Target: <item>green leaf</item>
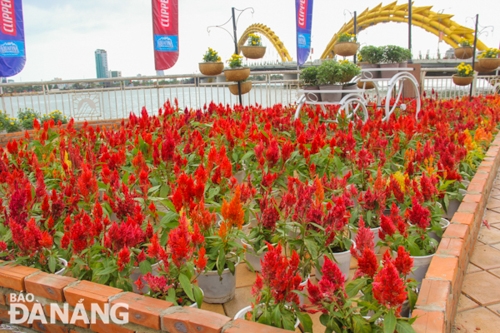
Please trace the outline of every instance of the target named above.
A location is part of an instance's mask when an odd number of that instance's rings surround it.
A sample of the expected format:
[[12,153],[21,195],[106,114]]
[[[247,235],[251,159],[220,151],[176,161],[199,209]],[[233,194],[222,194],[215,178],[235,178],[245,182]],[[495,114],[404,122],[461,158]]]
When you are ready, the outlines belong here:
[[146,275],[144,274],[150,273],[152,272],[152,268],[151,263],[147,260],[143,260],[143,261],[139,263],[139,267],[141,274]]
[[53,273],[56,271],[56,258],[51,256],[50,258],[49,256],[48,264],[50,272]]
[[303,331],[306,333],[308,332],[312,333],[313,332],[312,327],[313,323],[311,318],[307,313],[303,313],[299,311],[295,311],[295,313],[296,315],[303,327]]
[[402,320],[398,320],[396,324],[396,329],[398,333],[415,333],[415,331],[411,325],[411,324],[406,321]]
[[360,290],[366,285],[367,280],[363,278],[358,278],[358,279],[351,281],[346,285],[345,290],[347,294],[349,297],[353,297],[357,295]]
[[364,318],[362,316],[358,315],[353,315],[352,318],[352,322],[354,330],[354,332],[359,333],[369,333],[372,331],[370,323]]
[[391,311],[384,316],[384,333],[394,333],[394,332],[396,328],[396,318],[393,312],[394,311]]
[[170,288],[168,291],[168,295],[165,297],[165,301],[166,300],[174,304],[174,305],[178,305],[176,297],[175,289],[174,288]]
[[202,290],[196,285],[193,285],[193,287],[194,297],[197,304],[198,308],[202,308],[201,307],[203,300],[203,294]]
[[117,271],[117,267],[113,265],[111,265],[104,268],[105,269],[99,270],[99,271],[94,274],[98,276],[102,275],[105,275],[113,273]]
[[179,280],[182,287],[182,288],[190,300],[195,301],[195,299],[193,294],[192,285],[189,279],[186,275],[182,274],[179,275]]

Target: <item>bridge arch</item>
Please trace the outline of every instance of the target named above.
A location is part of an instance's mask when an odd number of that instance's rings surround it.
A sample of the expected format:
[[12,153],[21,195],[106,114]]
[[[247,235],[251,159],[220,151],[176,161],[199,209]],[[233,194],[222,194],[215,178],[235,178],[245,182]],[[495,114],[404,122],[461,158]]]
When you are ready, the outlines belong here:
[[238,49],[240,54],[241,46],[244,46],[247,40],[250,33],[254,33],[256,32],[261,34],[265,36],[272,44],[277,51],[280,56],[282,61],[284,62],[288,61],[292,61],[292,58],[283,43],[277,35],[270,28],[263,24],[257,23],[258,24],[253,24],[248,27],[243,33],[240,38],[238,42]]
[[[459,24],[452,20],[453,15],[441,13],[437,13],[431,10],[433,6],[428,6],[418,7],[412,6],[412,25],[417,26],[439,37],[441,32],[443,35],[443,40],[452,47],[456,49],[461,38],[465,38],[472,43],[474,39],[474,30]],[[368,8],[357,16],[357,28],[358,32],[369,27],[380,23],[397,22],[408,23],[408,3],[397,5],[396,1],[385,6],[379,5],[369,10]],[[335,54],[332,48],[342,33],[354,33],[354,23],[352,18],[348,23],[345,23],[337,33],[332,37],[325,50],[321,55],[321,59],[333,58]],[[477,49],[482,51],[488,48],[483,42],[477,39]]]

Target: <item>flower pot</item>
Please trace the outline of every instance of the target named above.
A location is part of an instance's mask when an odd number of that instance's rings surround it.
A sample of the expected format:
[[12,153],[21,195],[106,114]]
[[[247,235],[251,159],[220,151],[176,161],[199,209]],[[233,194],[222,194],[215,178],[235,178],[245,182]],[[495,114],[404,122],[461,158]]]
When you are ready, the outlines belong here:
[[[351,254],[350,250],[341,252],[333,253],[326,254],[331,258],[333,258],[333,260],[338,266],[341,271],[345,277],[346,281],[349,277],[350,266],[351,258]],[[315,267],[315,271],[316,279],[320,280],[322,276],[321,269],[324,263],[324,256],[321,256],[318,261],[320,267]],[[354,240],[353,242],[354,246],[355,246]]]
[[[315,93],[306,93],[306,101],[311,102],[320,102],[322,101],[321,96],[321,94],[317,92],[313,92]],[[303,88],[305,89],[303,90],[316,90],[316,91],[320,90],[320,87],[318,86],[307,86]]]
[[482,67],[478,61],[476,61],[474,65],[474,70],[478,72],[479,73],[488,73],[495,72],[493,71],[495,70]]
[[[234,317],[235,321],[237,319],[242,319],[247,320],[246,318],[246,314],[253,311],[252,306],[248,306],[238,311]],[[296,328],[299,326],[300,322],[298,318],[296,319],[295,328]]]
[[411,256],[414,262],[414,267],[412,271],[409,275],[410,277],[415,279],[417,281],[419,288],[421,284],[423,279],[424,278],[429,267],[430,263],[432,259],[435,254],[429,254],[431,255],[421,256]]
[[459,47],[454,49],[454,53],[456,58],[459,59],[468,59],[472,57],[473,55],[473,48],[469,46],[465,46],[467,47]]
[[217,75],[221,74],[224,68],[224,64],[221,62],[206,62],[204,63],[199,63],[199,68],[200,72],[204,75],[210,76]]
[[251,270],[252,270],[256,272],[260,272],[261,270],[261,259],[262,261],[265,255],[266,251],[266,250],[259,254],[254,250],[253,245],[250,244],[244,240],[241,240],[243,247],[246,249],[245,254],[245,259],[250,267],[246,266]]
[[345,57],[350,56],[354,56],[359,48],[359,44],[354,42],[339,42],[341,43],[336,43],[333,48],[334,53]]
[[481,67],[482,68],[486,70],[496,70],[500,65],[500,58],[481,58],[477,60],[479,61],[478,62]]
[[61,277],[64,273],[68,265],[68,261],[62,258],[58,258],[59,263],[63,266],[61,269],[53,273],[56,275],[60,275]]
[[[445,218],[441,218],[440,223],[440,224],[442,231],[441,235],[442,235],[447,228],[450,224],[450,222],[449,220]],[[440,236],[438,235],[433,231],[429,231],[429,236],[439,242],[441,241],[442,236]]]
[[456,75],[452,75],[452,79],[454,84],[460,86],[466,86],[470,84],[473,80],[473,76],[467,77],[463,77]]
[[[143,278],[143,274],[140,271],[139,267],[133,267],[131,271],[129,278],[132,284],[133,290],[133,292],[143,294],[147,293],[149,291],[149,287],[148,287],[146,282]],[[161,260],[160,262],[156,263],[151,266],[152,269],[151,274],[155,276],[158,276],[159,272],[159,267],[162,262]],[[141,279],[144,286],[142,289],[139,289],[135,283],[139,278]]]
[[323,85],[319,86],[320,90],[330,91],[334,90],[338,90],[340,92],[328,93],[321,93],[321,100],[324,102],[339,102],[342,98],[342,85]]
[[374,89],[375,87],[375,85],[373,81],[368,81],[362,82],[364,81],[358,81],[357,83],[357,87],[360,89]]
[[[250,81],[240,82],[241,88],[241,93],[242,95],[247,93],[251,90],[252,86],[252,82]],[[232,95],[239,95],[238,88],[238,84],[232,84],[228,86],[228,87]]]
[[253,59],[258,59],[262,58],[265,54],[266,50],[266,46],[241,46],[241,50],[243,54],[246,58]]
[[224,70],[224,74],[227,81],[241,81],[245,80],[249,77],[250,73],[250,68],[246,67],[242,67],[240,68],[228,69]]
[[[224,303],[234,298],[235,294],[236,286],[236,271],[233,275],[227,267],[223,272],[220,277],[217,270],[206,272],[198,276],[198,286],[203,290],[204,294],[204,302],[209,303],[215,303],[219,304]],[[240,263],[239,257],[235,265],[236,266]]]
[[446,212],[443,216],[446,219],[451,219],[458,209],[461,203],[462,202],[456,199],[451,199],[453,200],[449,200],[448,206]]
[[384,63],[379,65],[381,69],[382,69],[380,74],[381,76],[381,78],[388,79],[392,78],[392,77],[398,73],[398,71],[396,70],[382,70],[385,69],[390,69],[397,68],[399,67],[399,63]]
[[342,86],[342,90],[344,91],[342,94],[342,98],[348,95],[348,94],[358,90],[356,83],[347,83],[349,84],[345,84]]
[[[400,66],[398,67],[403,68],[407,68],[408,64],[408,61],[404,61],[397,64]],[[401,72],[406,72],[406,70],[399,70],[398,72],[400,73]]]

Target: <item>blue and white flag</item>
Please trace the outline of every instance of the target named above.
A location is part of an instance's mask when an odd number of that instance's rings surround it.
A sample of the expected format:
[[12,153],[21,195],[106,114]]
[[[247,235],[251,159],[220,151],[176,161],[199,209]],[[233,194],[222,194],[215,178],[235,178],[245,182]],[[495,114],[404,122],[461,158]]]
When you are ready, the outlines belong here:
[[311,48],[311,36],[312,16],[313,0],[296,0],[296,14],[297,56],[297,62],[298,66],[302,65],[306,62],[310,52]]
[[16,75],[24,68],[26,60],[26,53],[24,35],[24,31],[22,5],[22,0],[0,0],[0,6],[1,10],[0,17],[0,77],[8,77]]

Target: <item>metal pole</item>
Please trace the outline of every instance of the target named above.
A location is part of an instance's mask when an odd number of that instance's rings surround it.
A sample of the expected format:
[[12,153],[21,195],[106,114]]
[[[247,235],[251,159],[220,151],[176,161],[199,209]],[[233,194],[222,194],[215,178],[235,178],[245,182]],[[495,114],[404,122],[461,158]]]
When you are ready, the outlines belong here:
[[[354,31],[354,35],[357,36],[357,15],[356,11],[354,11],[353,26]],[[357,54],[355,53],[353,57],[353,61],[355,65],[357,62]],[[357,37],[356,40],[357,42]]]
[[[476,15],[475,31],[474,38],[473,51],[472,62],[472,66],[473,70],[475,66],[476,50],[477,44],[478,24],[478,19],[479,15],[477,13]],[[472,93],[474,81],[470,84],[469,99],[470,101],[472,98]]]
[[[412,46],[412,0],[409,0],[408,7],[408,48],[411,54]],[[410,63],[412,60],[413,59],[409,59]]]
[[[233,31],[233,35],[235,50],[234,54],[239,54],[238,50],[237,37],[237,30],[235,16],[235,9],[236,8],[232,7],[232,13]],[[238,86],[238,90],[239,100],[240,105],[242,105],[241,86],[241,82],[239,81],[237,82]]]

